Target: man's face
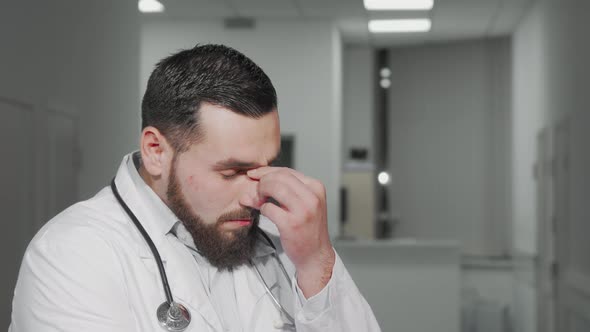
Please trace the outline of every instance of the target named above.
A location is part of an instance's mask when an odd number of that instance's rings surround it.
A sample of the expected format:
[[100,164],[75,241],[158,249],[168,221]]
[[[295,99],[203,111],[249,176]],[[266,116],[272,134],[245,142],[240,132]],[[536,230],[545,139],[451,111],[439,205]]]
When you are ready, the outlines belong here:
[[222,269],[228,269],[247,262],[252,254],[256,237],[255,231],[258,221],[258,212],[239,204],[240,198],[256,196],[256,182],[245,175],[248,170],[268,165],[277,157],[280,149],[280,134],[278,114],[274,111],[256,119],[237,114],[221,107],[205,103],[200,108],[199,124],[204,140],[191,146],[188,151],[175,155],[170,171],[167,195],[167,202],[171,209],[182,221],[187,229],[192,235],[198,250],[214,265]]

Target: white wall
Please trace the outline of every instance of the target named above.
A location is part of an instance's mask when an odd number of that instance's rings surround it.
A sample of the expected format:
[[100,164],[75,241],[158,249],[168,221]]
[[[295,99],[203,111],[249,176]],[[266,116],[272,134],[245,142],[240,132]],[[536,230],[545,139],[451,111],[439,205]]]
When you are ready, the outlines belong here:
[[504,39],[425,46],[391,49],[389,63],[392,73],[392,83],[389,92],[389,165],[392,176],[391,191],[391,212],[401,220],[394,230],[394,236],[442,239],[455,239],[461,242],[464,253],[475,255],[502,255],[508,250],[509,201],[509,99],[509,43]]
[[345,46],[343,54],[343,115],[342,154],[343,164],[350,159],[350,148],[367,148],[369,161],[375,161],[374,139],[375,89],[375,51],[372,47],[366,46]]
[[450,241],[339,241],[334,245],[358,287],[373,310],[383,332],[399,331],[408,332],[424,332],[428,331],[449,332],[460,332],[460,269],[459,264],[460,250],[456,242]]
[[179,22],[145,21],[142,28],[141,65],[141,88],[143,92],[150,73],[158,60],[180,49],[190,48],[197,43],[222,43],[242,51],[262,68],[272,80],[278,94],[281,129],[283,134],[291,134],[295,136],[295,167],[301,171],[324,182],[327,187],[329,223],[330,233],[335,237],[338,233],[338,200],[340,176],[341,132],[341,44],[339,34],[331,23],[320,21],[307,21],[306,22],[258,20],[254,30],[226,30],[220,21]]
[[533,10],[525,18],[514,35],[513,40],[513,96],[512,129],[513,133],[512,164],[513,228],[514,238],[514,248],[520,252],[528,254],[537,254],[536,237],[537,228],[536,193],[536,186],[533,167],[536,161],[537,146],[537,135],[544,126],[546,121],[548,110],[548,77],[545,69],[547,65],[547,47],[543,27],[543,13],[538,10]]
[[[135,1],[125,2],[110,0],[111,5],[87,4],[82,5],[83,11],[91,11],[97,16],[83,23],[89,25],[87,35],[80,36],[82,53],[89,63],[90,68],[77,72],[81,80],[74,80],[72,84],[83,82],[81,89],[86,90],[78,104],[82,115],[80,119],[80,144],[83,152],[80,179],[80,197],[92,195],[99,189],[109,184],[115,173],[124,155],[138,148],[140,131],[140,93],[137,86],[140,66],[139,59],[140,42],[138,13]],[[92,48],[86,48],[90,40],[92,44]],[[65,94],[71,93],[66,89]]]
[[480,331],[503,331],[495,328],[501,326],[511,326],[512,322],[513,300],[513,265],[511,260],[498,260],[476,259],[462,258],[462,271],[461,276],[463,315],[462,319],[464,326],[463,332]]
[[76,1],[63,0],[47,4],[42,1],[30,0],[9,5],[11,10],[1,12],[7,16],[2,19],[3,27],[2,32],[3,47],[1,68],[0,93],[5,96],[29,102],[42,108],[57,108],[64,112],[77,115],[80,121],[80,137],[83,156],[79,190],[82,197],[87,197],[108,183],[124,153],[137,145],[139,122],[138,92],[137,87],[139,65],[137,59],[139,46],[138,29],[138,13],[134,3],[122,3],[113,0],[96,3],[80,3]]
[[515,265],[514,283],[515,323],[516,331],[529,332],[537,331],[537,321],[536,309],[537,305],[536,282],[534,275],[534,258],[538,251],[537,236],[537,210],[536,201],[537,189],[533,169],[537,156],[537,134],[545,126],[548,110],[548,96],[547,57],[547,44],[543,26],[545,18],[539,6],[535,6],[524,18],[513,37],[513,95],[512,118],[513,144],[512,151],[513,243],[514,253],[519,263]]
[[[0,111],[5,125],[12,126],[14,130],[3,131],[3,161],[0,170],[8,183],[2,182],[0,195],[12,199],[0,201],[0,205],[7,219],[3,224],[2,234],[4,271],[0,279],[0,329],[8,327],[13,290],[24,249],[35,231],[59,209],[93,193],[106,184],[115,171],[123,152],[135,145],[138,123],[138,57],[139,27],[136,4],[132,2],[116,1],[81,2],[72,0],[46,1],[26,0],[2,4],[0,16]],[[80,174],[70,173],[68,184],[60,183],[61,188],[52,181],[55,177],[65,175],[61,171],[73,165],[56,168],[62,162],[68,163],[78,142],[82,151]],[[67,160],[56,160],[49,154],[57,148]],[[6,150],[19,152],[7,155]],[[61,192],[64,187],[69,189],[67,193]]]

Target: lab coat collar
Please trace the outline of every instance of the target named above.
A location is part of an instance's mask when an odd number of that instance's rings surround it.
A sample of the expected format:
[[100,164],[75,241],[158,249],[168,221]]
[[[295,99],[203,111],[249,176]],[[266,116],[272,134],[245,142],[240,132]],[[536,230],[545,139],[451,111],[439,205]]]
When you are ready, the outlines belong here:
[[[124,157],[116,176],[115,182],[121,196],[132,212],[136,215],[158,249],[164,237],[176,223],[177,219],[175,215],[159,197],[144,181],[139,174],[134,161],[139,162],[139,152],[136,151]],[[142,256],[146,255],[151,257],[152,253],[147,245],[139,245]]]

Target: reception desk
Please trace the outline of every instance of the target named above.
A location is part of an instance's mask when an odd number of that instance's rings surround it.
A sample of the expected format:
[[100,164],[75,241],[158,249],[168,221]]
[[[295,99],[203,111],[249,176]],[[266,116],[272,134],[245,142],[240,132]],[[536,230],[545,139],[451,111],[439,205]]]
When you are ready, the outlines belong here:
[[455,242],[400,240],[385,241],[336,241],[334,245],[341,258],[361,291],[371,306],[378,320],[383,332],[460,332],[460,290],[461,275],[460,266],[460,250]]

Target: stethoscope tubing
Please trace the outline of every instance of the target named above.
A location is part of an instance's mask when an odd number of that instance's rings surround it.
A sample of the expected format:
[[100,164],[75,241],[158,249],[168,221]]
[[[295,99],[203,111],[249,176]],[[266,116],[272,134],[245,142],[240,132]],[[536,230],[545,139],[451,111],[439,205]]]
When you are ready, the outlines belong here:
[[116,198],[144,238],[151,250],[155,259],[158,268],[166,298],[167,303],[170,305],[174,304],[172,293],[169,285],[168,280],[164,266],[160,255],[156,247],[151,238],[138,219],[125,202],[120,195],[118,191],[117,187],[115,183],[115,178],[111,182],[111,188]]
[[[117,188],[114,177],[110,186],[113,193],[117,200],[130,218],[143,237],[150,248],[155,259],[158,268],[166,298],[166,302],[170,307],[175,304],[173,298],[164,266],[160,254],[151,238],[136,216],[122,198]],[[294,319],[275,297],[272,293],[262,275],[254,263],[252,263],[266,290],[279,310],[282,311],[294,327]],[[259,233],[263,236],[269,245],[276,251],[276,247],[273,242],[267,234],[259,228],[258,229]],[[279,264],[281,270],[285,277],[290,280],[288,274],[279,257],[275,257]]]
[[[287,318],[291,323],[294,327],[295,322],[294,318],[290,314],[280,303],[273,294],[258,268],[251,260],[251,265],[253,266],[263,285],[268,294],[271,298],[275,305]],[[290,278],[282,262],[275,252],[271,255],[273,255],[277,261],[280,268],[283,274],[288,281],[290,281]],[[259,234],[260,233],[272,248],[276,251],[276,247],[273,242],[267,234],[258,227]]]

